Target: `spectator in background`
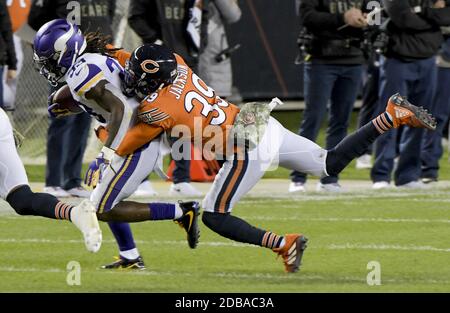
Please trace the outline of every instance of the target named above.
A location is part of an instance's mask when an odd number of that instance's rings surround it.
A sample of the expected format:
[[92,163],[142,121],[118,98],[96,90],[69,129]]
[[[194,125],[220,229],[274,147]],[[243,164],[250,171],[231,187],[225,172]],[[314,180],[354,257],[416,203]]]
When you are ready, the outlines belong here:
[[[380,87],[378,112],[382,111],[382,104],[386,102],[392,94],[398,92],[409,99],[413,103],[417,103],[426,108],[431,109],[436,83],[436,55],[443,41],[443,37],[440,27],[450,25],[450,8],[445,8],[445,1],[426,1],[398,0],[392,1],[384,0],[383,5],[390,19],[391,19],[386,28],[390,36],[390,41],[380,67]],[[424,184],[420,181],[421,175],[421,156],[422,142],[424,130],[405,127],[402,132],[400,139],[400,150],[398,162],[394,176],[395,185],[399,187],[412,188],[423,188]],[[396,131],[385,134],[376,141],[375,146],[376,158],[371,173],[371,177],[374,183],[373,189],[389,188],[396,154]]]
[[426,131],[424,137],[424,144],[422,152],[422,183],[429,183],[437,181],[439,168],[439,161],[443,154],[442,139],[444,130],[450,118],[450,27],[445,32],[447,38],[437,59],[438,72],[437,75],[437,87],[433,103],[433,107],[431,111],[436,119],[437,127],[435,131]]
[[[379,55],[373,51],[370,55],[367,65],[367,75],[366,80],[363,86],[362,95],[362,103],[358,117],[358,128],[360,128],[373,119],[378,109],[379,78]],[[356,169],[370,169],[372,166],[372,147],[371,145],[362,156],[356,159]]]
[[[44,191],[60,198],[72,196],[81,197],[89,197],[90,192],[81,187],[81,180],[80,176],[84,152],[86,147],[91,119],[90,115],[86,113],[57,119],[51,118],[48,131],[47,152],[46,185]],[[115,0],[81,0],[77,1],[61,0],[53,1],[49,0],[33,1],[28,20],[29,25],[36,31],[44,24],[53,19],[70,17],[75,22],[81,23],[80,27],[83,32],[100,30],[103,34],[112,35],[111,23],[114,14]],[[59,88],[54,86],[51,91]]]
[[[301,25],[308,34],[312,35],[312,40],[307,46],[308,55],[304,67],[304,94],[306,107],[299,134],[313,141],[316,140],[329,103],[329,125],[327,130],[326,149],[331,149],[346,136],[351,112],[361,84],[362,74],[362,65],[365,61],[364,54],[361,48],[361,42],[363,38],[362,28],[366,27],[367,21],[363,14],[366,8],[366,1],[301,0],[299,10]],[[321,179],[317,187],[317,191],[337,192],[341,190],[337,176],[329,176]],[[289,192],[305,192],[306,174],[294,171],[291,175],[292,182],[289,187]]]
[[186,30],[189,17],[190,8],[194,5],[193,0],[157,0],[153,1],[141,0],[130,0],[130,5],[128,21],[130,27],[140,36],[144,43],[160,43],[162,42],[178,54],[182,56],[190,67],[196,69],[198,64],[198,50],[193,46]]
[[[16,73],[16,77],[12,79],[7,79],[7,70],[3,75],[3,108],[7,111],[13,111],[15,108],[15,102],[17,87],[18,76],[19,76],[22,68],[23,60],[23,53],[21,40],[17,35],[13,35],[14,46],[17,60]],[[12,28],[12,32],[14,33],[19,30],[24,23],[26,23],[30,8],[31,4],[31,0],[15,0],[7,2],[8,10],[11,21]]]
[[[141,0],[131,0],[130,5],[128,21],[129,25],[142,39],[144,43],[163,43],[175,52],[183,57],[187,64],[196,71],[198,67],[198,50],[192,43],[187,31],[187,27],[190,9],[194,6],[195,1],[189,0],[159,0],[155,1]],[[176,167],[173,173],[174,182],[170,188],[170,195],[187,196],[200,196],[201,194],[190,182],[190,160],[180,159],[182,160],[175,161]]]
[[[6,0],[0,0],[0,77],[3,77],[3,73],[5,70],[5,83],[8,84],[16,79],[16,66],[17,62],[14,45],[12,28],[11,23],[6,4]],[[3,100],[4,87],[3,81],[0,85],[0,107],[6,109]]]
[[241,11],[236,0],[210,0],[208,6],[207,12],[208,12],[207,40],[203,50],[200,54],[199,65],[199,75],[204,80],[206,84],[214,89],[220,97],[225,98],[231,96],[232,92],[232,70],[230,56],[223,53],[229,49],[224,23],[235,23],[241,18]]

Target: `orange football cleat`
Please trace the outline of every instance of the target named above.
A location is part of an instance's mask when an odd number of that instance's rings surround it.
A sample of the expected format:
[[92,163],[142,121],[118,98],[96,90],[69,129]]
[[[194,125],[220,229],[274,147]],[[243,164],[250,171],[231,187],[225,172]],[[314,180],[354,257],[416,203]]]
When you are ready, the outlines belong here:
[[394,128],[397,128],[402,125],[407,125],[413,127],[422,128],[426,128],[431,130],[435,130],[436,126],[436,122],[433,116],[424,109],[411,104],[403,97],[397,93],[390,97],[387,105],[386,110],[390,115],[393,121]]
[[272,249],[274,252],[283,257],[285,267],[285,271],[289,273],[293,273],[298,271],[301,264],[301,260],[303,255],[303,253],[307,246],[306,244],[308,240],[306,237],[301,234],[288,234],[284,236],[285,241],[285,245],[281,248]]

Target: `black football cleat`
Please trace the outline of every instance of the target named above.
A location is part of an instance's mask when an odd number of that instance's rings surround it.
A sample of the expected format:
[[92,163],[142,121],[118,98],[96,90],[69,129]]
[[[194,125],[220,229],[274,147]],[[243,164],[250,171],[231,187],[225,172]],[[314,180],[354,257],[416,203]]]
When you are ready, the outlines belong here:
[[179,202],[179,205],[183,212],[183,216],[175,220],[175,221],[180,227],[184,228],[187,234],[187,238],[188,244],[190,248],[195,249],[197,246],[199,240],[200,234],[198,223],[198,219],[200,207],[199,203],[194,201],[195,202]]
[[140,255],[138,258],[130,260],[122,256],[118,257],[115,257],[116,261],[110,264],[105,265],[100,268],[104,269],[108,269],[127,270],[145,270],[146,268],[142,257]]

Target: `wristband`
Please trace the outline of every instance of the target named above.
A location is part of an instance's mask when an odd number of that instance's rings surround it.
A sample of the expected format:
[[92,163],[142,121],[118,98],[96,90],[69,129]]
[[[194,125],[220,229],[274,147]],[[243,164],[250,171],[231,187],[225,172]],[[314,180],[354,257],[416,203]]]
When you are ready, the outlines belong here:
[[101,150],[101,153],[103,153],[104,160],[111,161],[116,151],[108,147],[104,146]]

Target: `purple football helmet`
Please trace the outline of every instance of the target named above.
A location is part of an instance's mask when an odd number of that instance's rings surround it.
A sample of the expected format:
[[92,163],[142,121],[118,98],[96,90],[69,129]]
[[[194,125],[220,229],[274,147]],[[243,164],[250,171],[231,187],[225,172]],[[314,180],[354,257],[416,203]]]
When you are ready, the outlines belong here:
[[41,75],[42,75],[55,87],[68,70],[74,63],[78,56],[82,54],[86,48],[86,40],[78,26],[69,22],[64,19],[55,19],[43,25],[36,34],[34,41],[34,62]]

